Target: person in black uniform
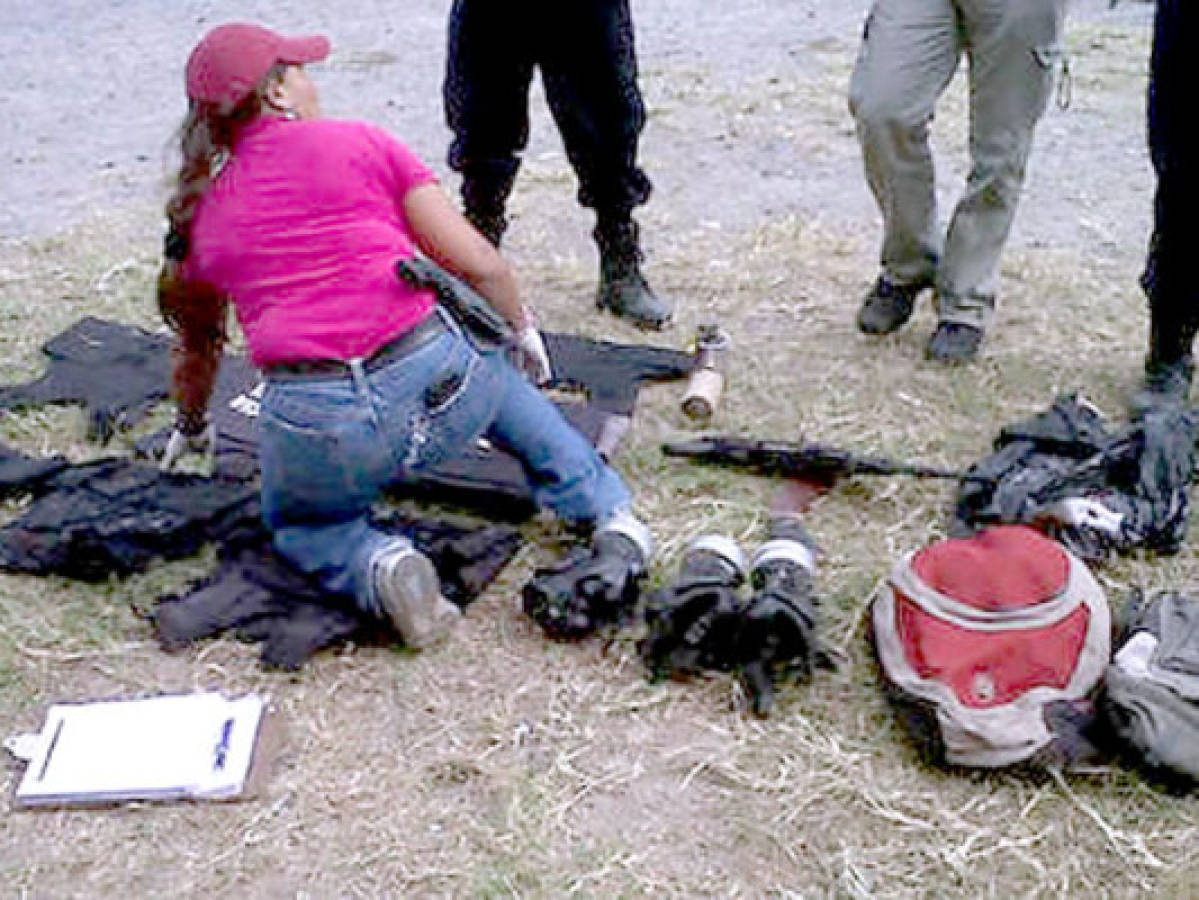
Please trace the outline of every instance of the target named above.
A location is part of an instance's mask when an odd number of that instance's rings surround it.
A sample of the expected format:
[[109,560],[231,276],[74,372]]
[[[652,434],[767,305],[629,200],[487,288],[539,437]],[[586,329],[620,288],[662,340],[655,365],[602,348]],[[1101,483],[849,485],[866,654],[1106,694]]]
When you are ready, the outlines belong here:
[[1157,0],[1150,68],[1148,107],[1148,134],[1150,155],[1157,179],[1154,226],[1142,282],[1150,309],[1149,349],[1145,362],[1145,382],[1133,399],[1133,412],[1140,412],[1162,403],[1187,403],[1194,369],[1192,347],[1199,328],[1199,281],[1190,265],[1194,252],[1194,233],[1190,226],[1199,207],[1199,145],[1193,120],[1193,62],[1187,57],[1199,43],[1199,13],[1194,0]]
[[642,252],[632,210],[647,201],[652,185],[636,161],[638,139],[646,116],[638,85],[633,29],[628,0],[454,0],[449,19],[448,61],[443,91],[447,122],[454,135],[447,158],[451,168],[462,175],[461,193],[466,217],[497,247],[507,226],[505,209],[528,138],[528,93],[535,66],[540,69],[549,106],[579,181],[578,202],[596,211],[595,237],[601,260],[597,305],[644,327],[662,328],[672,316],[672,305],[652,292],[641,272]]

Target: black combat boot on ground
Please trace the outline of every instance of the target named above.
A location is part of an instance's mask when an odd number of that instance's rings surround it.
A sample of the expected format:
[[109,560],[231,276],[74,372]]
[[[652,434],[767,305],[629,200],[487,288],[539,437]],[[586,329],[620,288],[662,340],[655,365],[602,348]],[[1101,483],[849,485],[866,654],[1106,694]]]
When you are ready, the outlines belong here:
[[744,613],[739,636],[741,669],[755,715],[766,716],[771,711],[775,684],[787,676],[803,682],[810,678],[814,667],[826,663],[817,636],[818,601],[814,587],[815,545],[797,515],[772,517],[767,540],[752,556],[750,579],[753,595]]
[[673,314],[673,307],[671,303],[656,296],[647,283],[640,269],[643,256],[640,248],[638,226],[631,218],[625,217],[610,219],[601,217],[593,233],[600,253],[600,278],[596,301],[598,308],[605,309],[643,328],[660,329],[667,325]]
[[595,531],[590,548],[576,548],[552,566],[535,570],[533,578],[522,589],[523,610],[539,624],[548,636],[559,639],[578,639],[608,626],[618,626],[630,617],[637,602],[653,551],[653,540],[648,528],[627,510],[618,510]]
[[1194,371],[1194,363],[1191,350],[1195,335],[1195,326],[1163,313],[1150,310],[1150,348],[1145,360],[1143,384],[1130,400],[1130,414],[1135,418],[1156,409],[1184,405],[1188,402]]
[[1130,413],[1134,418],[1156,409],[1184,405],[1188,402],[1194,369],[1193,359],[1189,354],[1171,361],[1155,359],[1152,354],[1146,357],[1143,384],[1130,401]]
[[739,592],[746,579],[746,561],[742,552],[732,539],[722,535],[706,535],[692,541],[685,551],[678,576],[671,584],[652,595],[645,608],[647,635],[639,648],[653,680],[669,677],[691,676],[705,670],[729,671],[737,665],[737,639],[744,602]]

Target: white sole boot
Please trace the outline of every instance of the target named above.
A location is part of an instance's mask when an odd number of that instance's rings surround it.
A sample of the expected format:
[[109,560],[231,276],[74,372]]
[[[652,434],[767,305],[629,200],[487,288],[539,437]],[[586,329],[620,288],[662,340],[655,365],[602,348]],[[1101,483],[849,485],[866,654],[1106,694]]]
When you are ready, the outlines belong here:
[[371,561],[371,577],[381,612],[389,619],[403,638],[406,646],[417,649],[433,646],[445,640],[462,616],[461,609],[442,596],[438,576],[429,558],[406,542],[401,545],[387,548],[376,555]]

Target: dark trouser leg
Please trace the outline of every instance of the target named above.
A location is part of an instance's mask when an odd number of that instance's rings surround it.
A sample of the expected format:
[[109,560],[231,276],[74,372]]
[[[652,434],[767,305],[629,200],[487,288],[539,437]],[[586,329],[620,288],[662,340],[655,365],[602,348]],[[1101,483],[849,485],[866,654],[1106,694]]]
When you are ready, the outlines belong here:
[[446,120],[454,136],[448,153],[448,165],[463,176],[461,191],[465,215],[493,243],[498,245],[506,225],[504,208],[520,165],[519,154],[527,144],[529,130],[527,104],[534,63],[529,24],[522,11],[492,0],[454,0],[449,19],[447,66],[443,89]]
[[562,136],[568,158],[579,179],[579,203],[595,210],[600,217],[628,219],[631,210],[647,201],[651,190],[650,182],[636,162],[638,140],[646,116],[638,85],[633,28],[627,0],[572,0],[568,3],[548,3],[543,9],[544,20],[539,39],[538,57],[550,109]]
[[1199,37],[1195,7],[1184,0],[1158,0],[1151,63],[1148,114],[1149,150],[1157,178],[1154,228],[1142,281],[1150,307],[1149,351],[1146,358],[1146,390],[1133,401],[1136,408],[1157,401],[1186,401],[1193,369],[1192,345],[1199,328],[1199,283],[1190,272],[1188,254],[1193,253],[1189,222],[1199,198],[1199,147],[1190,118],[1188,87],[1192,76],[1191,66],[1185,55]]
[[596,211],[597,222],[594,234],[601,256],[601,276],[597,304],[644,326],[660,327],[671,317],[671,305],[653,295],[639,269],[642,258],[638,230],[630,213],[649,198],[651,183],[636,161],[639,137],[646,114],[638,86],[633,27],[627,0],[574,0],[570,3],[555,4],[547,15],[539,58],[548,101],[579,183],[579,203]]
[[1199,141],[1194,136],[1189,94],[1183,87],[1191,82],[1193,65],[1183,56],[1199,37],[1199,15],[1186,0],[1159,0],[1155,20],[1148,108],[1149,149],[1157,178],[1154,230],[1142,280],[1150,305],[1150,359],[1168,362],[1190,355],[1199,320],[1199,289],[1195,278],[1187,274],[1194,241],[1188,227],[1199,199]]

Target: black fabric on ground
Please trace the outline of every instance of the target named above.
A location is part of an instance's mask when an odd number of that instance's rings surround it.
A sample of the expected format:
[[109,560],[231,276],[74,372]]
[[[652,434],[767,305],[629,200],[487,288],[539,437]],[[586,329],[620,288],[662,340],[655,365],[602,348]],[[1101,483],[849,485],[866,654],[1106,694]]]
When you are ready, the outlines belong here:
[[[594,445],[613,417],[632,416],[639,387],[646,382],[682,379],[692,371],[694,355],[666,348],[625,345],[595,341],[573,335],[546,333],[545,337],[555,374],[553,386],[581,391],[587,398],[582,402],[561,401],[557,404],[568,420]],[[489,516],[517,522],[535,512],[529,480],[519,462],[507,452],[490,446],[466,447],[461,455],[426,472],[420,482],[394,485],[393,493],[401,497],[432,498],[480,510]],[[208,410],[215,434],[214,474],[221,477],[250,480],[259,477],[256,420],[263,384],[259,374],[244,357],[225,356]],[[170,433],[169,427],[141,440],[134,446],[143,457],[158,458]]]
[[1043,452],[1053,452],[1068,458],[1084,459],[1104,450],[1113,438],[1099,410],[1076,395],[1064,395],[1056,398],[1048,409],[1001,428],[995,443],[996,448],[1019,441],[1033,442]]
[[1178,552],[1185,538],[1189,511],[1189,486],[1196,468],[1196,439],[1199,435],[1199,416],[1194,412],[1175,407],[1150,412],[1120,435],[1113,453],[1108,488],[1097,497],[1103,505],[1123,516],[1120,534],[1113,542],[1101,539],[1095,547],[1095,534],[1073,528],[1059,537],[1069,544],[1079,548],[1086,540],[1088,549],[1095,548],[1092,556],[1111,550],[1123,553],[1141,546],[1166,554]]
[[987,524],[1028,522],[1035,511],[1035,496],[1049,485],[1057,483],[1080,462],[1104,450],[1113,439],[1105,423],[1092,407],[1073,396],[1057,397],[1047,410],[1004,427],[994,441],[995,452],[972,466],[969,473],[980,477],[960,483],[951,530],[952,536],[964,536]]
[[[571,335],[545,334],[555,373],[554,386],[579,390],[587,395],[587,402],[560,401],[557,405],[574,427],[595,444],[613,417],[632,415],[639,386],[644,382],[680,379],[692,371],[694,356],[672,349],[603,343]],[[400,497],[428,498],[462,505],[508,521],[520,521],[535,512],[530,484],[521,464],[507,452],[488,445],[476,445],[425,473],[420,482],[395,484],[391,492]],[[245,358],[225,356],[208,410],[215,434],[214,474],[221,477],[250,480],[259,477],[256,420],[263,383],[258,373]],[[168,427],[136,443],[137,452],[149,458],[159,457],[169,435]]]
[[[258,448],[256,420],[264,384],[258,371],[246,357],[224,355],[209,405],[209,418],[214,430],[214,474],[224,479],[253,480],[259,477]],[[138,454],[150,459],[159,459],[172,429],[168,427],[138,440],[134,446]]]
[[102,442],[107,441],[116,429],[134,425],[168,395],[171,338],[166,335],[152,334],[134,326],[86,317],[46,343],[42,350],[49,358],[48,370],[39,378],[26,383],[0,387],[0,409],[17,409],[57,403],[79,403],[86,407],[88,438]]
[[637,393],[644,383],[677,380],[687,377],[694,368],[696,358],[693,354],[666,348],[620,344],[592,340],[575,335],[546,332],[544,336],[554,373],[553,386],[577,388],[585,392],[593,405],[605,412],[617,415],[631,416],[635,409]]
[[[59,574],[91,581],[143,570],[154,557],[175,558],[194,553],[205,542],[226,540],[235,528],[260,532],[257,490],[251,483],[258,475],[256,420],[262,383],[258,372],[242,357],[225,356],[209,410],[215,430],[215,478],[158,472],[156,468],[116,459],[69,467],[38,483],[39,499],[17,520],[0,531],[0,568],[32,574]],[[220,622],[262,640],[264,662],[293,667],[319,648],[362,630],[364,624],[353,607],[321,599],[309,606],[292,601],[302,590],[259,532],[257,543],[240,538],[221,550],[222,567],[168,616],[195,611],[188,628],[204,630]],[[39,382],[0,389],[1,405],[15,406],[70,401],[87,404],[95,437],[107,437],[114,427],[133,424],[167,394],[171,339],[118,323],[86,318],[46,344],[51,369]],[[583,390],[592,402],[559,403],[566,417],[594,443],[612,420],[632,413],[640,383],[684,377],[694,365],[693,355],[668,349],[611,344],[568,335],[545,335],[557,376],[555,385]],[[527,479],[517,459],[498,449],[481,445],[446,463],[420,484],[397,486],[397,494],[456,501],[481,508],[490,518],[520,519],[535,511]],[[475,529],[446,542],[427,530],[434,525],[410,522],[406,526],[418,546],[429,547],[449,599],[464,603],[481,591],[516,549],[520,537],[510,529]],[[170,429],[139,441],[138,449],[150,458],[159,455]]]
[[[984,478],[961,482],[949,532],[960,537],[992,523],[1037,523],[1083,558],[1094,560],[1140,548],[1166,553],[1177,552],[1185,536],[1189,506],[1188,488],[1196,466],[1195,440],[1199,435],[1199,413],[1178,407],[1154,410],[1120,430],[1109,430],[1094,410],[1074,397],[1059,397],[1047,412],[1003,430],[996,442],[996,452],[972,466],[970,473]],[[1091,523],[1061,524],[1045,514],[1048,506],[1069,498],[1095,501],[1112,524],[1107,528]]]
[[[462,453],[428,471],[419,482],[394,484],[392,493],[400,497],[425,498],[462,505],[484,511],[489,517],[512,521],[522,520],[535,512],[530,483],[520,463],[510,454],[489,445],[477,445],[464,448]],[[240,357],[224,361],[210,407],[210,419],[214,428],[214,474],[223,478],[254,481],[259,475],[258,444],[256,422],[263,383],[256,370]],[[588,403],[559,402],[558,406],[570,423],[594,444],[611,416]],[[135,446],[137,452],[151,459],[160,456],[170,432],[169,427],[140,440]]]
[[58,574],[92,582],[145,570],[154,558],[174,559],[193,554],[205,543],[218,541],[240,525],[259,519],[258,490],[250,485],[182,473],[163,473],[154,467],[122,459],[107,459],[67,467],[40,483],[35,499],[19,518],[0,529],[0,569],[27,574]]
[[30,457],[4,444],[0,444],[0,498],[38,492],[46,479],[56,474],[70,464],[66,459],[61,457],[39,458]]
[[[109,459],[76,465],[55,463],[57,469],[30,488],[35,498],[19,518],[0,529],[0,570],[37,575],[55,574],[92,582],[143,571],[157,558],[172,559],[193,554],[209,541],[218,544],[218,569],[180,598],[160,599],[153,618],[163,646],[172,646],[231,630],[262,643],[262,661],[267,665],[293,669],[318,650],[345,638],[395,640],[383,628],[357,611],[351,598],[329,596],[314,582],[294,570],[275,553],[261,519],[256,485],[181,473],[161,473],[157,468],[123,459]],[[446,598],[463,606],[473,600],[507,563],[520,545],[520,535],[513,527],[490,524],[471,527],[395,513],[378,518],[379,527],[406,535],[435,562]]]
[[[361,643],[393,643],[397,638],[385,625],[357,611],[352,598],[328,594],[315,581],[296,570],[274,552],[269,536],[261,526],[246,526],[230,537],[220,549],[217,571],[191,586],[184,595],[159,597],[151,617],[160,643],[167,649],[176,649],[201,639],[232,631],[241,638],[261,642],[261,662],[268,667],[296,669],[320,649],[351,639]],[[393,514],[376,521],[384,529],[405,534],[435,563],[445,597],[465,607],[488,585],[511,558],[520,544],[520,534],[511,527],[492,525],[465,527],[446,522]]]
[[[530,482],[520,462],[510,454],[486,442],[466,447],[457,457],[445,461],[424,474],[420,481],[394,484],[389,491],[396,496],[427,499],[431,501],[453,503],[479,511],[491,519],[506,521],[522,521],[536,512]],[[594,445],[610,416],[587,403],[557,403],[567,420]]]
[[[136,424],[169,393],[171,336],[149,333],[135,326],[87,317],[48,341],[43,349],[50,361],[46,373],[34,382],[0,387],[0,408],[27,408],[52,403],[81,403],[87,408],[89,438],[105,442],[115,430]],[[668,348],[615,344],[567,334],[545,333],[545,340],[555,373],[553,386],[582,390],[593,409],[584,411],[587,404],[566,404],[566,415],[594,442],[608,416],[631,416],[642,384],[684,378],[693,370],[695,355]],[[261,377],[245,357],[225,355],[209,409],[215,429],[216,475],[251,480],[258,476],[256,423]],[[468,503],[488,505],[483,495],[494,490],[506,499],[517,498],[532,510],[527,481],[518,465],[499,462],[506,454],[495,450],[451,462],[414,493],[435,493],[442,487],[455,491]],[[152,459],[160,454],[169,433],[169,428],[138,442],[137,451]]]

